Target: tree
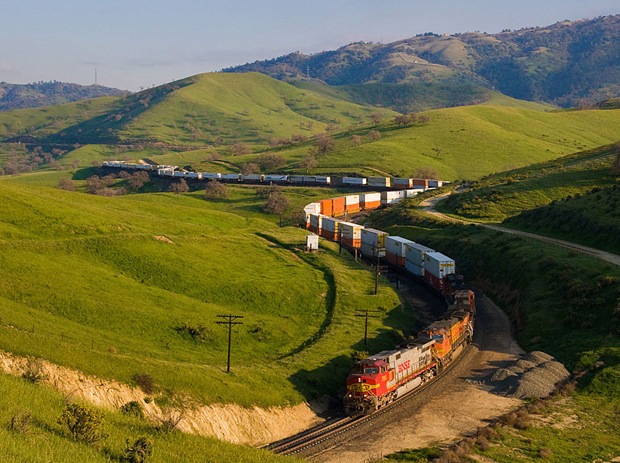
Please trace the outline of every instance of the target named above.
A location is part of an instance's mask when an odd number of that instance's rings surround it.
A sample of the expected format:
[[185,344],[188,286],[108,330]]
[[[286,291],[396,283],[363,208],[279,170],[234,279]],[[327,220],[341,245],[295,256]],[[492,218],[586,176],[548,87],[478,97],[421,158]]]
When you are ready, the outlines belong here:
[[238,143],[233,144],[230,149],[231,153],[233,156],[249,154],[251,153],[251,149],[245,144],[240,142],[236,142]]
[[438,179],[439,177],[437,171],[432,168],[428,167],[421,167],[416,170],[416,171],[413,178],[430,179]]
[[179,182],[175,182],[170,185],[170,191],[176,194],[184,193],[189,191],[189,187],[185,179],[181,179]]
[[91,409],[76,403],[70,403],[66,405],[62,414],[58,421],[58,423],[67,427],[71,436],[77,441],[93,444],[107,437],[103,430],[104,421],[103,420],[103,411]]
[[289,202],[285,195],[279,190],[273,190],[269,195],[267,202],[263,207],[263,211],[268,212],[266,213],[281,215],[288,208]]
[[403,127],[414,124],[418,119],[418,118],[417,114],[413,113],[407,113],[409,114],[399,115],[395,116],[394,121],[395,124]]
[[300,163],[300,167],[302,167],[306,172],[307,174],[308,172],[316,167],[318,163],[316,158],[312,153],[308,153],[302,160]]
[[351,138],[351,141],[355,147],[360,145],[362,141],[362,137],[359,135],[353,135]]
[[243,175],[247,175],[256,174],[260,173],[260,166],[256,163],[244,163],[241,167],[241,174]]
[[374,113],[370,115],[370,118],[373,124],[376,126],[383,120],[384,115],[381,113]]
[[318,154],[324,155],[334,150],[335,148],[335,140],[330,135],[324,134],[319,134],[316,138],[314,143]]
[[222,183],[218,181],[214,180],[210,180],[207,184],[205,190],[204,197],[211,200],[216,199],[223,199],[227,197],[227,191],[226,186]]
[[369,132],[369,134],[370,138],[374,141],[381,139],[381,135],[379,131],[375,130],[373,130]]
[[268,153],[260,156],[258,162],[264,172],[273,172],[278,170],[286,165],[286,159],[282,155],[276,154]]
[[76,191],[76,188],[74,182],[70,179],[66,177],[64,177],[59,180],[59,186],[58,184],[59,189],[65,190],[68,191]]
[[127,182],[128,185],[131,190],[135,191],[139,190],[143,186],[151,180],[147,172],[143,171],[139,171],[130,176]]
[[129,440],[126,440],[126,445],[125,454],[123,457],[123,461],[130,463],[146,463],[150,458],[152,454],[153,448],[153,440],[149,437],[144,436],[137,439],[131,447],[129,444]]

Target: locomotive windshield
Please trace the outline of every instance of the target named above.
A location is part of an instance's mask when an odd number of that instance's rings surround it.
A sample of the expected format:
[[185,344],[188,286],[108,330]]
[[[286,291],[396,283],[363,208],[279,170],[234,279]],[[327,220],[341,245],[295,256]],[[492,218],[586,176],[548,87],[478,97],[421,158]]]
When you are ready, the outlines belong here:
[[370,368],[368,367],[364,369],[364,373],[367,374],[377,374],[379,371],[380,370],[376,367],[372,367]]

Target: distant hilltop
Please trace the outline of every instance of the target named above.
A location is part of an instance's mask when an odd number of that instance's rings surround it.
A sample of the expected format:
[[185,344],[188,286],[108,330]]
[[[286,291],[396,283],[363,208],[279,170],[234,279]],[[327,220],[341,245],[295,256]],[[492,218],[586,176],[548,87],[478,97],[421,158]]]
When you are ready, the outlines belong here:
[[78,84],[55,81],[48,82],[38,82],[27,84],[12,84],[4,82],[0,82],[0,111],[56,105],[105,96],[124,96],[129,94],[130,92],[98,85],[83,86]]

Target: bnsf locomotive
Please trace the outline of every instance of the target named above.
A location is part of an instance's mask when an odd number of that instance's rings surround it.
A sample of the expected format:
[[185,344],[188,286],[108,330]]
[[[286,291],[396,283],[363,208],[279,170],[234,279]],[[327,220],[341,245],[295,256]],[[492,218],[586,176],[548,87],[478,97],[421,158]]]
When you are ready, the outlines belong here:
[[419,333],[417,337],[394,350],[380,352],[356,363],[346,381],[347,390],[344,399],[345,410],[349,415],[368,414],[376,411],[435,376],[452,360],[457,350],[472,340],[475,309],[474,293],[466,287],[462,277],[456,273],[454,260],[428,247],[404,238],[390,235],[385,232],[342,220],[333,216],[344,216],[364,210],[370,210],[397,202],[406,196],[394,197],[391,192],[365,193],[324,200],[310,204],[305,208],[306,228],[319,235],[375,260],[385,258],[391,266],[420,279],[428,286],[451,303],[441,319],[434,322]]

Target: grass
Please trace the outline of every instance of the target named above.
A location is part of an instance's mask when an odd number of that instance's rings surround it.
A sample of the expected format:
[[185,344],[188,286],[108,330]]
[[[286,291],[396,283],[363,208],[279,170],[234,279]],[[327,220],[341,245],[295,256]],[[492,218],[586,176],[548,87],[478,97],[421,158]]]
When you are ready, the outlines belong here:
[[[132,443],[141,436],[149,436],[153,442],[153,455],[149,462],[257,462],[297,461],[291,458],[278,457],[269,452],[248,447],[230,444],[211,438],[200,437],[175,431],[167,433],[156,430],[154,425],[134,417],[126,416],[117,411],[106,411],[104,415],[104,431],[108,436],[95,445],[88,445],[74,441],[58,422],[63,410],[65,397],[45,387],[34,385],[20,378],[16,378],[0,374],[0,387],[5,392],[0,399],[0,438],[3,462],[9,463],[26,462],[73,461],[94,462],[119,461],[123,455],[127,440]],[[18,431],[12,430],[10,425],[13,418],[30,414],[27,427]]]
[[[304,256],[293,249],[305,242],[305,232],[295,228],[277,228],[277,218],[261,214],[255,192],[247,188],[232,188],[228,200],[206,202],[199,191],[182,195],[158,193],[106,198],[34,186],[30,175],[0,181],[0,194],[4,206],[0,214],[0,287],[2,291],[0,310],[0,348],[22,355],[36,356],[92,374],[132,384],[134,374],[149,373],[154,379],[158,390],[172,395],[188,393],[204,403],[219,402],[266,406],[296,403],[325,394],[336,396],[347,374],[350,352],[359,349],[363,330],[353,312],[365,308],[386,307],[384,317],[373,322],[372,349],[394,346],[396,336],[411,325],[411,316],[401,308],[396,294],[390,286],[383,284],[379,296],[373,296],[374,278],[366,268],[348,258],[338,257],[333,244],[317,256]],[[242,314],[244,324],[234,331],[233,374],[225,374],[227,331],[215,324],[217,314]],[[184,324],[209,327],[206,341],[198,343],[178,330]],[[295,205],[311,201],[299,192],[289,193]],[[44,173],[33,177],[43,182]]]

